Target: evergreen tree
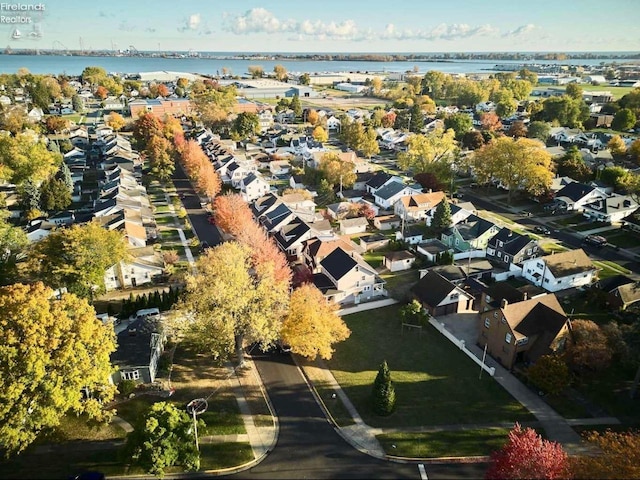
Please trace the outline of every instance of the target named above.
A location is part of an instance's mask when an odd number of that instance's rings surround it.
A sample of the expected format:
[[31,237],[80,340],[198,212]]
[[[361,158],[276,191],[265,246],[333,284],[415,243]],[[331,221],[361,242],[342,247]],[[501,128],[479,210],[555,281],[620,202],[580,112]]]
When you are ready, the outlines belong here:
[[438,230],[443,230],[451,226],[452,219],[451,218],[451,212],[449,204],[445,199],[437,205],[436,209],[431,226]]
[[300,117],[302,113],[302,108],[299,97],[296,93],[292,98],[290,102],[289,106],[293,111],[296,117]]
[[63,162],[60,167],[60,169],[55,177],[62,180],[71,193],[73,190],[73,186],[74,186],[70,170],[68,166]]
[[162,305],[161,297],[159,291],[156,290],[153,295],[152,306],[161,309]]
[[18,194],[20,198],[20,203],[22,207],[25,211],[34,210],[40,210],[40,190],[37,184],[31,179],[27,179],[18,189]]
[[396,399],[394,386],[391,380],[390,372],[386,360],[380,365],[380,367],[374,383],[372,393],[372,402],[374,411],[377,415],[384,416],[388,416],[394,411]]

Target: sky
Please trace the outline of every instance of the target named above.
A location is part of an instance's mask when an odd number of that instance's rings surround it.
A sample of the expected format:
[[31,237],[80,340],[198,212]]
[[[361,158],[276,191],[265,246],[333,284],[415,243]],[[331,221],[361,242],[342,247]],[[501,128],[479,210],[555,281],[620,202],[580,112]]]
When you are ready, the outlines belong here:
[[[9,0],[0,4],[0,36],[5,35],[7,45],[13,48],[123,50],[133,47],[138,50],[217,52],[412,52],[427,53],[431,52],[640,51],[640,0],[539,0],[532,2],[521,0],[337,0],[302,1],[286,0],[253,1],[187,0],[156,0],[149,2],[126,0],[91,2],[84,0],[54,0],[35,2]],[[18,6],[29,10],[10,10]],[[16,28],[21,33],[13,38]]]

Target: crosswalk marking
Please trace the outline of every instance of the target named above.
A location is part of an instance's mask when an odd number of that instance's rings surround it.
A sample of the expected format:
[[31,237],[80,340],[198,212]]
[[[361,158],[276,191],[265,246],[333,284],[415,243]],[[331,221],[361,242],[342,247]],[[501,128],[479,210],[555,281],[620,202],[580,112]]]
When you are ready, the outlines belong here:
[[428,480],[428,477],[425,468],[423,464],[418,464],[418,467],[421,478],[421,480]]

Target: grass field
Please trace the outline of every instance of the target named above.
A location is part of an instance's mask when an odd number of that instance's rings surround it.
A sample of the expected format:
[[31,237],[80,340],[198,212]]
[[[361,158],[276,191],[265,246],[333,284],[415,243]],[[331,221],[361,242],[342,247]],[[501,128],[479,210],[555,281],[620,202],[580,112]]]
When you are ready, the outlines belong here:
[[398,433],[377,435],[377,437],[386,453],[390,455],[414,458],[430,458],[472,456],[485,456],[502,447],[506,441],[509,430],[502,428],[492,428],[488,429],[475,429],[455,431],[449,431],[414,433]]
[[580,86],[585,92],[598,91],[608,91],[612,93],[615,100],[617,100],[626,94],[634,90],[634,87],[620,87],[604,85],[597,85],[581,84]]
[[[348,340],[336,346],[336,352],[328,364],[334,375],[367,424],[372,426],[392,428],[452,424],[467,424],[506,421],[510,422],[533,420],[532,416],[490,377],[486,376],[479,380],[477,366],[429,325],[421,335],[402,335],[398,315],[399,305],[346,316],[344,320],[353,333]],[[397,409],[390,417],[377,417],[370,407],[371,388],[380,364],[385,359],[388,363],[396,391]]]

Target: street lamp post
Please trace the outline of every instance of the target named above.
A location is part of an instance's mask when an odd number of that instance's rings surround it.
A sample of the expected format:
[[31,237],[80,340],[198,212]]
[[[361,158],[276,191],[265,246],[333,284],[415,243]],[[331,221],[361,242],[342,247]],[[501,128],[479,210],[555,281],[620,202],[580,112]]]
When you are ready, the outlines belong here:
[[193,419],[195,440],[196,449],[199,451],[198,435],[197,428],[197,424],[196,415],[199,415],[203,413],[207,410],[208,406],[207,400],[203,398],[198,398],[193,400],[188,403],[186,408],[187,412],[191,414]]

